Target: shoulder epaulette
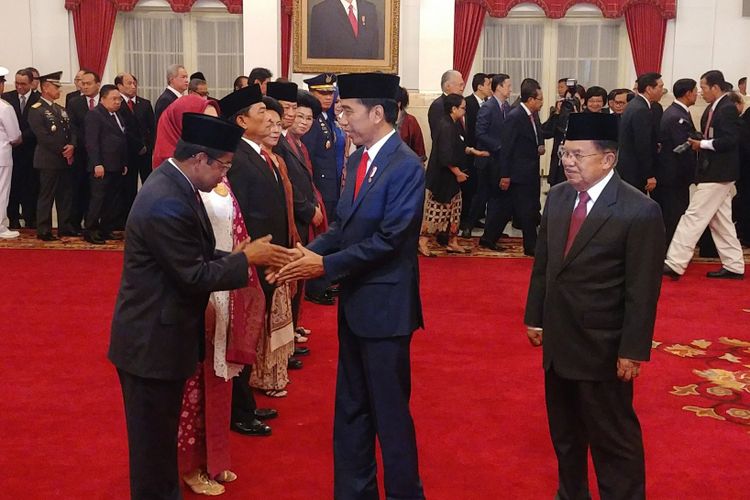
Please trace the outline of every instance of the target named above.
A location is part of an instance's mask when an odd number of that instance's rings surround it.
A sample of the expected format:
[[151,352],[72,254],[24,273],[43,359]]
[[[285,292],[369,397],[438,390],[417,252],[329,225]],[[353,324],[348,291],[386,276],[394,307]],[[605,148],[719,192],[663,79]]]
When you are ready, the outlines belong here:
[[35,103],[30,107],[33,109],[39,108],[41,106],[41,102],[37,102]]

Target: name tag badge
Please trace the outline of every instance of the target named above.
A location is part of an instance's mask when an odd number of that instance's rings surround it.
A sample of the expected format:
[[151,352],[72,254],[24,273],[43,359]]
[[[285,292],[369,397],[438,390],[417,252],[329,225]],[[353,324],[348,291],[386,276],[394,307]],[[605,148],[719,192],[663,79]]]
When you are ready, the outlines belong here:
[[368,178],[368,183],[371,183],[373,178],[377,171],[377,166],[373,165],[371,169],[371,172]]
[[329,140],[327,140],[325,144],[325,147],[327,150],[331,148],[331,141]]

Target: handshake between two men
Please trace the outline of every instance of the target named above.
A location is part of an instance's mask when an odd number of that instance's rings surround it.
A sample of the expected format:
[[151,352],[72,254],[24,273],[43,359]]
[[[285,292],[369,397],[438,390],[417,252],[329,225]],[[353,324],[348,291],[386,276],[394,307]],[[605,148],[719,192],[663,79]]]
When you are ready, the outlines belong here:
[[303,279],[310,279],[324,275],[323,258],[298,243],[296,248],[290,249],[271,243],[272,235],[267,235],[255,240],[247,239],[235,246],[232,253],[244,252],[249,264],[266,267],[266,279],[269,283],[278,285]]

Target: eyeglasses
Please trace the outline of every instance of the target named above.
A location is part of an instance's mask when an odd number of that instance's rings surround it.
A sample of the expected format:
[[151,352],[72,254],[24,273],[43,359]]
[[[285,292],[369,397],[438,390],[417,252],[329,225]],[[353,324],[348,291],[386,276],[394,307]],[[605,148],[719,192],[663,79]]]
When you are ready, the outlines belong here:
[[607,153],[612,153],[612,151],[606,151],[588,154],[582,154],[578,152],[571,152],[561,146],[558,150],[558,159],[563,160],[567,157],[574,159],[578,164],[585,158],[598,155],[603,155]]
[[[208,159],[207,164],[210,165],[215,162],[219,163],[221,167],[227,171],[231,169],[232,167],[232,163],[230,162],[225,162],[218,159],[209,155],[206,153],[204,153]],[[198,155],[193,155],[193,159],[194,158]]]

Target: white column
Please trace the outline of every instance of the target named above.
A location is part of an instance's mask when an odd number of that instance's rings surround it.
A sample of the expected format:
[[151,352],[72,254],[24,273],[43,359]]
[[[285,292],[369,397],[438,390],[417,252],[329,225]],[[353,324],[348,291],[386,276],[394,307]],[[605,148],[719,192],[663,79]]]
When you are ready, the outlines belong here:
[[[418,0],[420,12],[419,20],[418,61],[418,88],[420,93],[440,92],[440,78],[445,71],[453,68],[454,13],[455,13],[454,0]],[[410,49],[401,45],[406,50]]]
[[274,79],[281,75],[281,8],[279,0],[243,0],[243,38],[244,60],[244,73],[246,76],[253,67],[265,67],[273,73]]

